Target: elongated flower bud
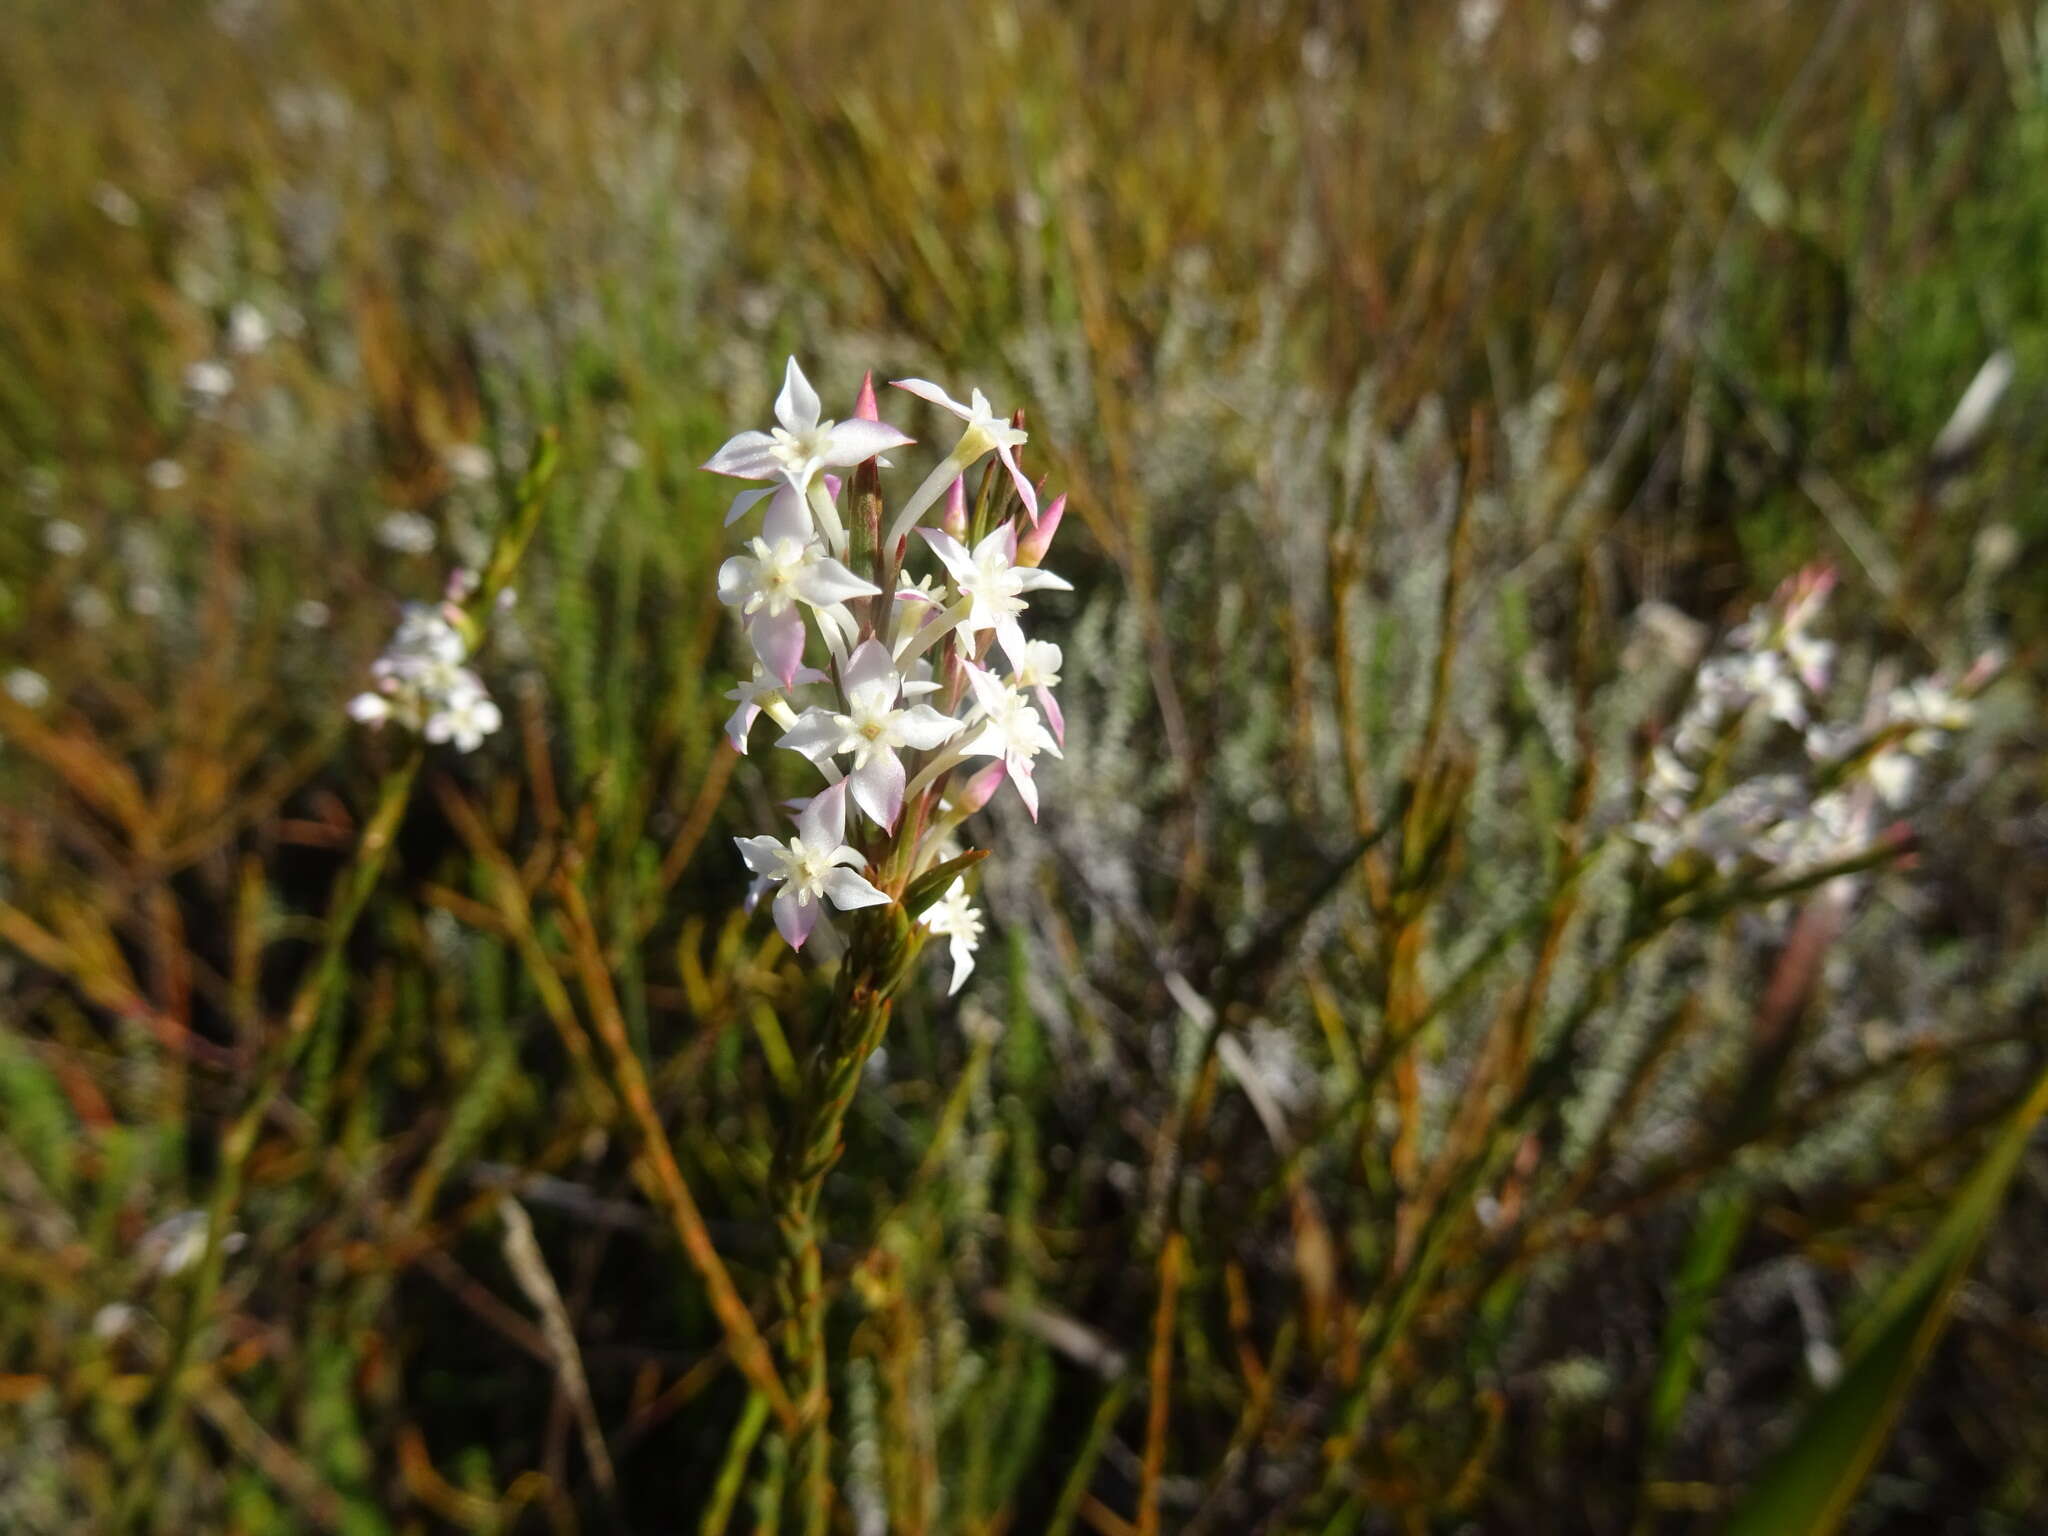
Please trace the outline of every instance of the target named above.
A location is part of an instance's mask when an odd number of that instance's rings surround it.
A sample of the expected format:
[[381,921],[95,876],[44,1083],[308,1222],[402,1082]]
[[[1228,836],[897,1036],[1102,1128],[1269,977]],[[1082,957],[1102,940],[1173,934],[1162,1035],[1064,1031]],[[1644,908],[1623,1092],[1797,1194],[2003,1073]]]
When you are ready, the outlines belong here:
[[1019,538],[1016,563],[1021,566],[1034,568],[1041,565],[1063,516],[1067,498],[1063,492],[1043,509],[1035,526],[1027,528]]

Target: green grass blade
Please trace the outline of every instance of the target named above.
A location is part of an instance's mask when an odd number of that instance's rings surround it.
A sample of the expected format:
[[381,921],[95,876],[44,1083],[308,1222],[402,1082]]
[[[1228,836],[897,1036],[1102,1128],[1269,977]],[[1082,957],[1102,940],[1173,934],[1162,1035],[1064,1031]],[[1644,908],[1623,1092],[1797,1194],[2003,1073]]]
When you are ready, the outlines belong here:
[[2007,1122],[1925,1247],[1897,1276],[1850,1340],[1848,1369],[1815,1405],[1788,1445],[1766,1469],[1727,1528],[1729,1536],[1814,1536],[1836,1529],[1888,1441],[1892,1425],[1916,1375],[1945,1327],[1954,1297],[2002,1204],[2004,1193],[2034,1127],[2048,1104],[2048,1072],[2044,1072]]

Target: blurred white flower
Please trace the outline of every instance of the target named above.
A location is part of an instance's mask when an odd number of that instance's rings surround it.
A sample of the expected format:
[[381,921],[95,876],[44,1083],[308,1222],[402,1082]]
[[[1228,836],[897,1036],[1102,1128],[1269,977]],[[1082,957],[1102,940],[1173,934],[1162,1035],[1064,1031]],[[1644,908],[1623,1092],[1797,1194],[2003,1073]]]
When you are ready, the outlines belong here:
[[110,182],[100,182],[91,195],[95,206],[103,216],[119,226],[131,228],[140,223],[141,211],[135,199],[123,189]]
[[326,603],[307,597],[298,601],[292,609],[292,617],[297,624],[305,629],[324,629],[331,621],[331,611]]
[[437,530],[431,521],[417,512],[401,510],[391,512],[379,521],[375,530],[375,537],[378,543],[396,552],[409,555],[423,555],[431,552],[437,544]]
[[160,491],[174,491],[182,487],[187,481],[187,474],[183,466],[174,459],[160,458],[148,464],[144,476],[151,487]]
[[41,709],[50,699],[49,683],[40,673],[25,667],[17,667],[8,671],[0,684],[15,702],[28,709]]
[[230,349],[239,354],[247,355],[261,351],[272,338],[272,327],[262,311],[253,304],[244,300],[234,305],[229,314],[228,339]]
[[184,383],[187,390],[204,402],[216,402],[226,397],[234,387],[234,376],[227,364],[215,359],[205,359],[191,363],[184,372]]
[[76,557],[88,547],[88,536],[82,527],[66,519],[54,518],[45,523],[42,532],[42,542],[47,550],[61,557]]
[[471,483],[482,483],[491,479],[496,464],[490,452],[478,444],[459,443],[444,449],[443,458],[449,469],[458,479]]
[[423,732],[425,739],[433,743],[451,743],[462,753],[474,752],[486,736],[498,730],[503,722],[501,712],[473,673],[463,670],[457,673],[454,683],[427,718]]

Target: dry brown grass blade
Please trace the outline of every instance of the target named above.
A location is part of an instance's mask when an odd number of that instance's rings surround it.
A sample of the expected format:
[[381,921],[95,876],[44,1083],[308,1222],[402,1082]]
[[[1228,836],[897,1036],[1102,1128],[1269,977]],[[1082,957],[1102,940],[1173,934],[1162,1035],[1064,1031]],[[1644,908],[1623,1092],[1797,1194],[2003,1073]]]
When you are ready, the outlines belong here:
[[648,1087],[645,1072],[629,1036],[582,892],[570,872],[563,870],[553,883],[576,964],[601,1037],[611,1052],[619,1092],[636,1123],[651,1186],[667,1206],[681,1244],[705,1284],[708,1298],[728,1337],[736,1364],[770,1403],[787,1430],[794,1432],[802,1421],[783,1386],[765,1342],[732,1281],[676,1159]]

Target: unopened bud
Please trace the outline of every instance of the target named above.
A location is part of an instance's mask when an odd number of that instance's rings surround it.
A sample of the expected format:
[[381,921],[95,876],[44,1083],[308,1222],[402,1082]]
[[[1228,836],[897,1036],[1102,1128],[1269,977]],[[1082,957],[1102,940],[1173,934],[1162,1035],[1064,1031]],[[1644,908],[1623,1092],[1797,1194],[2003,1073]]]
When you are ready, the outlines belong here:
[[968,538],[969,524],[964,477],[955,476],[947,493],[945,509],[941,521],[942,530],[956,540],[964,541]]
[[972,814],[987,805],[1007,777],[1007,766],[999,757],[968,778],[953,797],[954,806],[963,814]]
[[854,409],[854,418],[867,421],[880,421],[877,401],[873,386],[872,370],[869,370],[864,376]]
[[1063,493],[1042,509],[1036,525],[1023,532],[1019,539],[1016,564],[1028,567],[1040,566],[1063,516],[1067,497]]

